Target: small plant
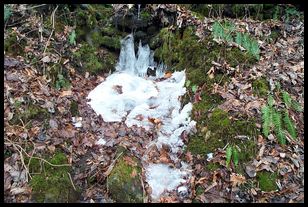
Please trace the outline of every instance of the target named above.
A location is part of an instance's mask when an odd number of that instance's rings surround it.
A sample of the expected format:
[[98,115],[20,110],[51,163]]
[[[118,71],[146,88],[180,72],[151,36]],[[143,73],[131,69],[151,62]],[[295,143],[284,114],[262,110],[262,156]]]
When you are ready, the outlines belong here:
[[236,33],[236,37],[235,39],[236,43],[242,46],[246,49],[248,53],[252,54],[255,58],[259,60],[260,57],[259,56],[260,51],[259,46],[257,41],[249,37],[250,36],[246,33],[242,33],[238,32]]
[[[261,109],[262,115],[262,131],[265,136],[268,137],[270,132],[273,130],[275,133],[279,141],[282,145],[286,144],[286,134],[285,132],[287,131],[293,139],[297,139],[297,134],[294,122],[293,122],[289,116],[289,111],[291,108],[297,111],[302,111],[301,107],[297,102],[293,100],[289,94],[285,91],[281,91],[281,96],[282,100],[286,107],[283,111],[283,113],[279,110],[274,108],[274,99],[272,95],[269,95],[268,100],[268,104]],[[279,92],[280,94],[280,90],[279,88]]]
[[227,21],[222,24],[218,22],[215,22],[212,29],[213,31],[213,35],[215,39],[221,39],[226,41],[227,42],[232,42],[233,40],[232,34],[235,30],[235,25],[232,23]]
[[226,150],[226,166],[229,167],[231,160],[231,158],[233,158],[233,162],[235,166],[238,166],[239,160],[239,155],[238,150],[236,144],[235,146],[233,145],[229,145]]
[[69,43],[72,45],[76,45],[76,34],[74,29],[70,34],[69,37]]
[[58,78],[56,82],[56,86],[55,84],[57,90],[61,90],[59,89],[64,88],[66,89],[70,87],[70,83],[67,79],[66,80],[62,74],[58,74],[57,76]]

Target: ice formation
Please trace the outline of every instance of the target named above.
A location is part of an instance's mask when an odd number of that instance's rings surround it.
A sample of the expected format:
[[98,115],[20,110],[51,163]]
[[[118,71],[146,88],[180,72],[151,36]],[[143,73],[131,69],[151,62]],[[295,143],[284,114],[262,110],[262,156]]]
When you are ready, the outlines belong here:
[[[131,34],[124,38],[121,42],[121,48],[119,60],[116,66],[116,72],[107,77],[105,81],[100,84],[88,94],[89,104],[97,114],[101,115],[105,122],[117,122],[124,121],[128,127],[135,125],[149,130],[153,125],[149,118],[159,119],[161,123],[156,142],[157,147],[160,148],[162,144],[166,144],[170,146],[172,154],[170,156],[174,162],[177,158],[176,153],[184,144],[180,137],[183,131],[189,131],[194,128],[196,123],[190,119],[189,115],[192,109],[192,104],[188,103],[182,108],[179,98],[186,93],[185,82],[185,71],[174,72],[171,77],[165,79],[161,79],[164,75],[165,66],[162,64],[159,65],[154,62],[153,54],[148,45],[143,46],[140,41],[136,58],[133,35]],[[155,199],[165,190],[173,190],[185,180],[181,177],[188,172],[182,169],[172,169],[164,164],[150,164],[147,168],[147,181],[152,188],[152,198]],[[148,68],[153,68],[157,68],[155,77],[146,77]]]
[[152,194],[151,195],[152,199],[157,200],[160,196],[165,190],[171,191],[177,187],[182,183],[186,182],[185,176],[189,176],[189,173],[184,170],[176,169],[172,168],[167,165],[163,164],[151,164],[150,166],[146,168],[146,175],[147,181],[150,186],[152,190]]

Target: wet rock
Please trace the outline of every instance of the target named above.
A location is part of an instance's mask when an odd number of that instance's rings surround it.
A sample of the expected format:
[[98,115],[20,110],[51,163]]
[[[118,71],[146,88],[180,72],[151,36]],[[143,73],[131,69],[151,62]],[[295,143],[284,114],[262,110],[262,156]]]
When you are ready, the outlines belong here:
[[108,180],[108,186],[111,198],[117,202],[124,203],[139,203],[143,202],[143,190],[140,176],[141,170],[140,163],[138,163],[137,159],[125,151],[127,150],[122,149],[123,152],[121,156],[118,160],[110,174]]

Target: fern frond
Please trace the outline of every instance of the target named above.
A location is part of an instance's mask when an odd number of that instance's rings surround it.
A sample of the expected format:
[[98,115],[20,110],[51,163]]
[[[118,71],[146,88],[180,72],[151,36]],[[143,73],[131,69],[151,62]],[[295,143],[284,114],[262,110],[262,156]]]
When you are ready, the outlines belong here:
[[226,166],[228,167],[230,163],[232,154],[232,149],[233,147],[229,145],[226,150]]
[[282,91],[282,97],[284,102],[289,109],[291,106],[292,99],[289,94],[285,91]]
[[293,139],[296,139],[297,137],[297,135],[294,123],[293,122],[290,118],[286,110],[284,114],[284,118],[283,120],[285,124],[287,130],[290,134]]
[[303,109],[299,103],[293,100],[292,100],[291,104],[293,109],[299,112],[302,112],[303,110]]
[[239,31],[238,33],[237,31],[235,40],[238,45],[242,45],[242,35]]
[[236,167],[238,165],[239,159],[239,155],[237,150],[235,146],[233,149],[233,154],[232,152],[233,157],[233,161]]
[[262,122],[263,120],[262,128],[263,134],[267,137],[268,137],[270,129],[271,123],[271,109],[267,104],[266,106],[262,107],[261,111],[262,113]]
[[277,137],[280,144],[285,145],[286,143],[286,139],[285,135],[283,131],[279,131],[277,134]]
[[277,136],[279,142],[283,145],[286,143],[286,138],[281,126],[281,113],[276,111],[273,111],[272,118],[272,119],[274,126],[274,130]]
[[274,99],[272,95],[269,95],[268,98],[268,104],[271,108],[272,107],[274,103]]

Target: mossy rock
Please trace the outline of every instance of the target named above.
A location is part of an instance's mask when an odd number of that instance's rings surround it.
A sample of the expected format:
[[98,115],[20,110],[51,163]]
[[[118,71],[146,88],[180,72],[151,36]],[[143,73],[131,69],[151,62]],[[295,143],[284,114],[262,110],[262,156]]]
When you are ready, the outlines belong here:
[[[111,198],[117,202],[124,203],[143,203],[143,190],[141,182],[141,167],[139,162],[138,164],[138,160],[130,155],[125,151],[118,160],[110,174],[108,178],[108,186]],[[126,155],[133,160],[133,163],[127,162],[125,159]]]
[[[32,179],[30,181],[30,185],[32,188],[32,199],[36,202],[43,203],[41,202],[48,203],[61,203],[61,202],[65,203],[76,202],[79,198],[80,192],[74,190],[71,183],[68,173],[70,171],[70,167],[63,166],[61,167],[54,167],[47,164],[37,159],[31,159],[29,170],[32,175]],[[67,160],[66,155],[60,152],[56,152],[56,154],[50,159],[45,159],[53,164],[67,164]]]
[[278,177],[278,176],[277,172],[272,173],[267,171],[261,171],[257,173],[257,179],[259,183],[259,186],[262,191],[266,191],[266,192],[278,190],[278,185],[277,187],[276,181]]
[[113,71],[116,63],[116,55],[112,53],[107,51],[103,51],[102,53],[99,53],[99,51],[96,47],[92,46],[87,43],[84,43],[80,49],[73,54],[74,60],[75,58],[76,62],[80,62],[82,63],[82,67],[80,72],[84,72],[87,71],[91,73],[92,74],[105,73],[111,71],[109,70]]
[[261,97],[266,97],[268,94],[269,89],[269,85],[268,81],[264,78],[260,78],[258,79],[253,81],[252,85],[253,91],[254,94],[257,95]]
[[4,39],[4,50],[6,53],[7,54],[14,56],[23,56],[24,54],[24,49],[27,44],[26,38],[23,38],[19,40],[17,38],[17,34],[13,32],[12,31],[8,37]]
[[[181,70],[186,69],[187,77],[192,83],[192,84],[201,85],[207,82],[214,83],[217,79],[213,80],[209,79],[207,73],[212,66],[212,61],[225,62],[231,66],[234,67],[239,65],[242,68],[248,68],[257,61],[256,59],[248,53],[243,52],[236,48],[229,48],[223,45],[219,45],[215,42],[213,42],[210,34],[205,37],[201,42],[195,34],[196,28],[192,26],[182,29],[178,29],[174,31],[167,30],[169,28],[164,28],[155,36],[150,41],[150,47],[155,49],[154,57],[158,62],[162,61],[172,70]],[[224,75],[224,71],[220,71],[220,75]],[[218,76],[219,72],[216,72],[214,76]]]

